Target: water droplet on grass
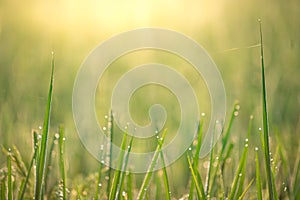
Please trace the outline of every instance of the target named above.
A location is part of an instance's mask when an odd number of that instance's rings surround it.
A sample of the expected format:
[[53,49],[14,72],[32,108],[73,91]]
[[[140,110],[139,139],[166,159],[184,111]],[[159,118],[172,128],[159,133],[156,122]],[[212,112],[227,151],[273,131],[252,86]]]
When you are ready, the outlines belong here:
[[59,134],[57,133],[55,133],[55,139],[59,139]]
[[126,196],[126,192],[124,190],[122,193],[123,198],[124,197]]
[[205,117],[206,115],[203,111],[201,114],[202,117]]
[[260,149],[257,147],[255,147],[255,151],[258,151]]
[[42,126],[37,127],[41,130],[42,130]]
[[105,131],[108,129],[104,126],[102,129]]
[[238,116],[239,114],[238,110],[237,112],[236,110],[234,113],[234,116]]
[[187,149],[190,151],[193,149],[190,147]]
[[242,175],[242,173],[239,173],[239,177],[243,176]]

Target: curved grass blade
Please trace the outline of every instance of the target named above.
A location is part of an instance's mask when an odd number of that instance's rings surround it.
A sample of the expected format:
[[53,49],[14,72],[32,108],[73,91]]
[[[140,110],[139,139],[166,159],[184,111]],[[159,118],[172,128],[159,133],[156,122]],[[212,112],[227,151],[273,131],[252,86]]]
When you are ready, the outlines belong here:
[[261,67],[262,87],[262,103],[263,121],[264,141],[264,142],[265,164],[267,177],[268,191],[269,189],[269,196],[270,200],[274,200],[275,198],[275,188],[273,184],[273,180],[271,166],[270,156],[269,137],[269,127],[268,120],[267,101],[266,87],[265,74],[264,57],[263,38],[262,31],[261,20],[259,20],[260,30],[260,39],[261,49],[260,47],[261,53]]
[[167,131],[167,129],[165,129],[163,133],[161,138],[159,139],[158,144],[151,162],[146,174],[145,178],[144,179],[137,198],[138,200],[142,200],[144,198],[145,194],[146,191],[151,179],[153,172],[153,170],[156,164],[156,162],[160,153]]
[[245,196],[247,192],[250,188],[252,184],[254,181],[254,180],[253,178],[247,186],[243,193],[239,196],[238,200],[242,200]]
[[66,182],[66,176],[64,164],[65,163],[64,158],[64,145],[65,139],[64,132],[64,128],[61,126],[59,129],[59,154],[59,159],[60,171],[62,182],[62,199],[65,200],[66,200]]
[[4,177],[1,181],[0,186],[0,191],[1,189],[0,195],[1,199],[5,199],[6,197],[6,186],[5,179]]
[[54,79],[54,56],[52,52],[52,65],[50,82],[46,108],[44,119],[42,135],[42,138],[40,150],[39,157],[37,165],[38,165],[37,184],[36,182],[35,198],[36,200],[41,199],[42,199],[42,193],[43,187],[45,180],[46,159],[47,157],[48,135],[49,133],[50,119],[52,104],[53,85]]
[[198,181],[198,171],[195,172],[191,161],[190,156],[187,156],[189,166],[193,179],[196,189],[197,193],[197,198],[200,199],[205,199],[205,193],[203,185],[201,181]]

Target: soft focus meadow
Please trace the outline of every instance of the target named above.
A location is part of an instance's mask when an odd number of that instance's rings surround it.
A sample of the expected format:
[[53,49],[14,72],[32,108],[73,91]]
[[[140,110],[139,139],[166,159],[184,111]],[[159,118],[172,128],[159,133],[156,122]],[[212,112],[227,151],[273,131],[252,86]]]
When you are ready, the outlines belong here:
[[[68,198],[79,199],[90,199],[99,193],[100,199],[107,198],[111,193],[106,184],[116,184],[105,176],[99,177],[99,174],[108,174],[108,170],[103,166],[99,170],[99,162],[89,154],[81,143],[76,131],[72,115],[72,96],[73,84],[81,64],[91,51],[99,44],[114,35],[125,31],[142,27],[157,27],[175,30],[192,38],[205,48],[217,65],[223,78],[227,96],[227,115],[223,136],[212,153],[198,162],[199,167],[194,165],[198,146],[196,140],[192,153],[185,154],[176,162],[164,170],[160,170],[154,174],[147,192],[143,197],[147,199],[166,199],[169,192],[172,199],[186,198],[192,187],[194,191],[194,198],[202,196],[201,187],[207,199],[214,197],[221,200],[222,194],[230,199],[238,199],[244,195],[246,199],[258,199],[257,168],[255,160],[259,160],[261,191],[264,199],[268,197],[268,187],[262,141],[263,115],[261,72],[260,36],[258,19],[262,19],[262,28],[264,40],[265,73],[270,131],[271,165],[277,193],[279,199],[300,199],[299,169],[300,103],[300,86],[299,82],[300,66],[300,21],[300,2],[295,0],[283,1],[236,1],[172,1],[168,0],[158,1],[68,1],[32,1],[1,0],[0,5],[0,143],[3,147],[0,156],[0,170],[1,191],[9,196],[5,183],[9,183],[9,174],[13,176],[14,197],[16,198],[22,180],[26,177],[33,154],[33,132],[42,133],[45,108],[48,102],[47,97],[51,72],[51,52],[54,52],[55,62],[52,108],[48,147],[53,149],[47,159],[52,161],[47,164],[49,169],[45,193],[49,198],[57,195],[54,191],[63,191],[60,179],[62,171],[66,176]],[[119,77],[134,66],[149,62],[157,62],[167,64],[182,72],[192,84],[197,93],[201,111],[207,115],[203,118],[203,135],[209,123],[210,115],[209,94],[202,78],[196,76],[191,66],[175,56],[164,52],[147,50],[127,55],[116,60],[99,83],[95,106],[100,124],[105,125],[107,121],[111,91]],[[149,86],[134,95],[130,107],[134,119],[141,124],[147,123],[147,107],[158,101],[166,107],[169,116],[178,113],[178,103],[168,101],[175,98],[172,93],[159,88]],[[147,174],[125,174],[124,191],[123,199],[138,198]],[[178,117],[170,117],[166,125],[170,134],[176,130]],[[23,176],[18,175],[21,168],[16,160],[14,145],[20,153],[25,168]],[[25,194],[27,198],[34,194],[33,171]],[[8,147],[13,149],[11,174],[9,170]],[[64,146],[63,159],[65,169],[61,170],[60,147]],[[57,138],[63,133],[66,140],[62,141]],[[122,136],[116,142],[121,146]],[[145,101],[144,94],[151,94]],[[197,181],[203,182],[203,186],[197,185]],[[255,147],[260,148],[256,156]],[[248,149],[245,154],[245,141]],[[63,124],[64,130],[58,129]],[[228,138],[223,138],[228,131]],[[140,141],[142,146],[147,141]],[[157,147],[152,145],[152,151]],[[116,172],[110,172],[115,177]],[[233,185],[238,188],[232,190]]]

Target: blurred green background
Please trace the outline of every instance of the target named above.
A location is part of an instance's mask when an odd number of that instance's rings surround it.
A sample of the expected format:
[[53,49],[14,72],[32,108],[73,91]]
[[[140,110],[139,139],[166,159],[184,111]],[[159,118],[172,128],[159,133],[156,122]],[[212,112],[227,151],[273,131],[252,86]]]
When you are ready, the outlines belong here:
[[[261,126],[260,59],[259,40],[259,26],[257,19],[262,18],[265,50],[266,75],[271,126],[271,135],[277,130],[290,153],[298,146],[299,136],[299,110],[300,96],[299,92],[300,58],[300,1],[294,0],[282,1],[254,0],[240,1],[236,0],[202,1],[189,0],[185,1],[158,0],[148,1],[94,1],[75,0],[34,1],[0,0],[0,144],[7,146],[16,144],[27,161],[31,155],[32,141],[32,129],[36,129],[42,125],[50,73],[51,52],[55,51],[55,81],[51,133],[55,132],[57,127],[62,123],[66,128],[66,146],[68,157],[68,172],[71,176],[80,173],[88,173],[96,169],[97,163],[84,149],[77,135],[72,117],[72,92],[74,80],[81,64],[91,51],[99,44],[112,36],[121,32],[142,27],[158,27],[170,29],[180,32],[194,39],[206,49],[216,63],[223,77],[227,94],[228,115],[235,100],[239,99],[241,107],[240,117],[234,128],[237,141],[240,135],[246,132],[249,115],[254,114],[257,128]],[[167,55],[156,56],[157,52],[150,56],[146,53],[118,61],[127,65],[152,61],[164,61],[168,64],[178,66],[179,62]],[[209,115],[208,91],[198,94],[203,97],[199,101],[203,107],[203,111]],[[106,115],[107,108],[100,103],[98,114],[101,122],[101,116]],[[199,79],[199,88],[205,88],[203,80]],[[0,163],[4,162],[5,157],[0,153]],[[110,83],[106,83],[106,91],[110,91]],[[143,118],[144,113],[139,112],[137,116]],[[186,75],[193,79],[191,71]],[[137,63],[135,57],[140,57]]]

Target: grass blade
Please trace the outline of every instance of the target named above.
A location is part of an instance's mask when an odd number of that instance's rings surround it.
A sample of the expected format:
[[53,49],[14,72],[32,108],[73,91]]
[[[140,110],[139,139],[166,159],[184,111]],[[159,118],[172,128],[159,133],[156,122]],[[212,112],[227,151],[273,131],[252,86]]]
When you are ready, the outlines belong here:
[[262,200],[262,192],[261,183],[260,168],[259,162],[258,151],[258,147],[255,147],[255,154],[256,170],[256,188],[257,196],[257,200]]
[[120,199],[120,196],[122,192],[124,181],[126,173],[126,171],[128,163],[130,153],[132,148],[133,138],[132,136],[128,146],[126,155],[124,159],[125,160],[123,165],[122,170],[120,177],[120,179],[117,191],[116,198],[115,198],[116,200]]
[[65,200],[66,200],[66,176],[64,164],[65,163],[64,158],[64,144],[65,140],[64,133],[64,128],[61,126],[59,129],[59,147],[60,153],[59,155],[60,171],[62,182],[62,196],[63,194],[62,199]]
[[[190,156],[187,156],[189,166],[192,176],[194,183],[196,188],[197,194],[198,199],[205,199],[205,193],[204,188],[202,182],[203,181],[198,181],[197,173],[198,171],[195,172],[191,161]],[[200,175],[199,176],[200,178]]]
[[53,85],[54,77],[54,57],[52,52],[52,65],[50,82],[46,108],[44,119],[42,135],[42,138],[40,150],[39,157],[37,165],[38,165],[37,184],[36,182],[37,185],[35,193],[35,199],[42,199],[42,192],[45,179],[46,160],[47,156],[48,136],[49,133],[50,119],[52,104]]
[[7,186],[8,194],[7,198],[8,200],[12,200],[13,198],[13,194],[12,179],[12,166],[11,162],[12,158],[11,154],[11,150],[9,147],[8,151],[7,160],[7,168],[8,172],[7,177]]
[[[198,164],[200,151],[202,142],[203,126],[203,121],[205,120],[201,119],[198,125],[198,132],[197,141],[196,150],[193,161],[193,170],[196,171],[198,170]],[[191,200],[193,199],[194,189],[194,183],[195,182],[191,181],[189,195],[189,200]]]
[[162,152],[160,152],[160,154],[163,166],[162,171],[163,171],[163,175],[164,185],[166,198],[164,199],[169,200],[171,200],[171,196],[170,193],[171,195],[169,184],[167,172],[165,165],[165,162],[164,157]]
[[254,180],[253,178],[247,186],[243,193],[239,196],[238,200],[242,200],[245,196],[247,192],[250,188],[252,184],[254,181]]
[[[39,144],[35,143],[35,139],[34,141],[34,152],[31,160],[30,163],[27,173],[24,183],[20,190],[20,191],[19,195],[20,194],[18,199],[20,199],[20,200],[24,198],[25,193],[27,185],[28,184],[30,175],[34,162],[36,159],[38,152],[38,145]],[[32,137],[36,137],[37,134],[34,130],[33,134],[35,135]]]
[[0,194],[1,196],[0,195],[1,199],[5,199],[6,197],[6,186],[5,179],[4,177],[1,181],[1,189],[0,187],[1,191],[0,193],[2,194]]
[[[117,190],[117,188],[120,182],[119,183],[120,178],[121,170],[116,170],[114,174],[114,176],[109,197],[110,200],[115,199]],[[122,140],[121,146],[121,150],[122,150],[119,155],[118,160],[119,161],[118,165],[118,169],[121,169],[123,165],[123,162],[125,153],[125,149],[127,137],[127,133],[125,133]]]
[[263,40],[262,31],[261,20],[259,20],[260,28],[260,39],[261,49],[260,47],[261,53],[261,69],[262,75],[261,73],[262,79],[262,99],[263,117],[263,121],[264,141],[264,147],[265,159],[265,163],[267,178],[268,187],[270,200],[274,200],[275,198],[274,191],[275,189],[273,184],[272,175],[271,165],[270,156],[269,137],[269,127],[268,120],[267,101],[266,87],[265,74],[264,58],[263,45]]
[[236,194],[238,183],[239,179],[240,180],[243,170],[244,167],[245,169],[246,159],[247,159],[248,145],[247,140],[243,151],[243,153],[239,163],[238,168],[237,170],[232,184],[230,193],[228,199],[234,199],[234,198]]
[[160,153],[167,131],[167,129],[165,129],[163,133],[161,138],[159,139],[158,144],[153,157],[150,165],[147,171],[146,175],[144,179],[141,187],[137,198],[138,200],[142,200],[144,198],[145,194],[146,191],[151,179],[153,172],[153,170],[156,164],[156,162]]

